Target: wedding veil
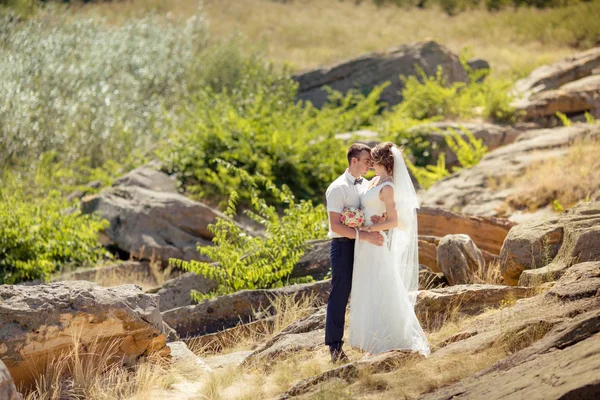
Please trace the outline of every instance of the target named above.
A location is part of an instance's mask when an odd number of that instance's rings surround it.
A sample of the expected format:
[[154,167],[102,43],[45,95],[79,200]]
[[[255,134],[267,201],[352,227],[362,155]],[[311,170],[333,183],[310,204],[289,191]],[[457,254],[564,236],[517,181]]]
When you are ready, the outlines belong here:
[[395,207],[398,215],[398,226],[389,232],[388,244],[390,249],[393,266],[398,272],[407,291],[413,307],[416,301],[419,279],[418,245],[417,212],[419,205],[418,199],[401,152],[395,146],[391,148],[394,160],[393,174]]

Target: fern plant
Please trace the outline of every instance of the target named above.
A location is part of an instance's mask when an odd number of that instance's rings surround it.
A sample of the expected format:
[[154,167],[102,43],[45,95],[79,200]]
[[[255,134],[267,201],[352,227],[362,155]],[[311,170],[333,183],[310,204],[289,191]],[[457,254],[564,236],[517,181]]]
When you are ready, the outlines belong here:
[[[251,194],[251,208],[245,211],[250,218],[264,227],[264,233],[260,235],[250,235],[232,219],[237,214],[238,192],[231,193],[225,213],[228,218],[219,218],[216,223],[209,226],[210,231],[214,234],[213,242],[215,246],[198,248],[201,254],[209,257],[215,263],[171,259],[170,264],[217,281],[217,288],[207,294],[192,290],[191,297],[197,301],[246,289],[264,289],[282,286],[286,284],[312,281],[312,277],[290,278],[294,266],[301,258],[310,240],[324,238],[327,233],[327,214],[324,205],[314,206],[311,201],[297,201],[289,188],[285,185],[280,189],[270,180],[261,176],[251,176],[245,171],[219,159],[218,163],[229,171],[233,171],[240,181],[248,186]],[[281,216],[274,206],[268,205],[264,198],[258,195],[266,190],[286,204]]]

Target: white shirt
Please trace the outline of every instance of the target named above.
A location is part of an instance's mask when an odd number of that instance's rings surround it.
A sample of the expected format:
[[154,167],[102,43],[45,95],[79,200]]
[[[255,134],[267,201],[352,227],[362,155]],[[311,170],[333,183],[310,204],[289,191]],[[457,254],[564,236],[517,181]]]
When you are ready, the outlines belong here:
[[[346,170],[344,174],[337,178],[327,189],[326,193],[327,213],[332,212],[341,213],[345,207],[360,207],[360,195],[366,192],[368,187],[368,180],[363,178],[362,182],[355,185],[354,183],[356,179]],[[336,233],[331,230],[331,224],[329,224],[329,229],[328,238],[337,238],[342,236]]]

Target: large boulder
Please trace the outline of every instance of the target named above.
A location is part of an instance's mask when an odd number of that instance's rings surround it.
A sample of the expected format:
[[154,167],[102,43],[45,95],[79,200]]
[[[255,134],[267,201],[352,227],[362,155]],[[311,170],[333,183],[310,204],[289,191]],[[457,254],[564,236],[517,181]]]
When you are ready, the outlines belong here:
[[247,323],[264,317],[264,311],[269,312],[271,308],[273,299],[279,296],[292,296],[297,299],[308,296],[314,298],[316,303],[323,303],[327,301],[332,283],[328,280],[309,284],[293,285],[277,289],[246,290],[204,301],[200,304],[181,307],[163,312],[162,317],[167,324],[176,330],[179,336],[184,338],[209,334],[225,329],[233,327],[241,323]]
[[310,101],[317,107],[323,106],[327,99],[329,93],[322,87],[327,86],[333,89],[344,93],[351,89],[359,89],[363,91],[370,91],[376,86],[389,80],[390,84],[384,91],[380,99],[390,105],[397,104],[402,101],[401,91],[405,85],[399,76],[418,76],[417,68],[421,68],[429,76],[436,74],[438,67],[442,67],[448,83],[467,81],[468,76],[458,57],[446,48],[433,41],[398,46],[382,53],[371,53],[334,65],[317,69],[299,74],[293,78],[299,83],[298,94],[298,99]]
[[127,285],[111,288],[105,288],[93,283],[82,281],[75,281],[32,286],[0,286],[0,357],[6,364],[16,384],[30,385],[34,378],[31,371],[41,371],[52,359],[71,347],[77,342],[86,345],[93,343],[116,343],[113,348],[116,356],[123,359],[127,364],[133,364],[141,356],[155,353],[167,355],[169,351],[165,344],[162,321],[155,297],[144,293],[135,285]]
[[0,399],[5,400],[22,400],[22,396],[17,390],[13,379],[5,364],[4,364],[0,358]]
[[[532,165],[541,161],[564,156],[568,153],[570,147],[578,140],[586,138],[600,138],[600,125],[594,124],[577,124],[573,126],[529,131],[519,136],[515,142],[509,145],[501,147],[488,153],[477,165],[469,169],[463,169],[436,183],[421,197],[423,206],[435,206],[471,215],[486,216],[500,216],[504,214],[503,206],[508,197],[517,192],[517,188],[510,186],[505,187],[500,184],[503,180],[516,178],[521,175]],[[459,233],[467,233],[481,249],[488,250],[474,236],[467,232],[455,232]]]
[[558,278],[563,271],[575,262],[600,260],[600,202],[590,202],[581,204],[553,218],[540,222],[525,223],[515,226],[509,233],[502,248],[500,256],[502,274],[507,284],[531,286]]
[[468,235],[459,234],[444,236],[440,241],[437,250],[437,263],[450,285],[454,285],[472,283],[474,274],[484,269],[485,261],[481,251],[476,246]]
[[102,244],[120,249],[128,255],[148,259],[153,257],[166,263],[170,257],[187,260],[196,259],[204,259],[197,251],[197,245],[211,245],[212,234],[208,229],[208,225],[215,222],[217,217],[226,218],[222,213],[202,203],[196,202],[177,193],[161,192],[134,186],[116,186],[96,195],[85,197],[82,202],[83,214],[97,212],[111,223],[101,236]]

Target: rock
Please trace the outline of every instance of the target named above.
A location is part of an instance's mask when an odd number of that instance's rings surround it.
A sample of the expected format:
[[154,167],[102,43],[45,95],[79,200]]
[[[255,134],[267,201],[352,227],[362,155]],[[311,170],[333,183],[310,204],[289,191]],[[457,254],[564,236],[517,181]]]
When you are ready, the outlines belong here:
[[416,353],[407,351],[395,350],[358,361],[346,364],[313,377],[302,380],[278,398],[281,400],[285,400],[311,392],[318,388],[318,384],[334,379],[341,379],[349,383],[358,380],[360,370],[368,370],[370,374],[384,373],[392,371],[398,366],[410,361],[424,357]]
[[419,135],[431,143],[431,148],[428,160],[428,164],[434,164],[436,163],[440,153],[444,153],[447,168],[451,171],[451,167],[460,165],[456,155],[446,144],[446,136],[452,135],[452,132],[458,133],[465,141],[469,140],[463,129],[470,131],[476,139],[482,140],[482,145],[487,146],[488,151],[513,143],[524,130],[508,125],[498,125],[486,123],[459,123],[443,121],[419,125],[409,129],[410,135]]
[[557,216],[538,223],[525,223],[514,227],[507,236],[500,255],[502,275],[506,283],[514,285],[518,283],[523,286],[534,286],[546,281],[555,279],[576,260],[580,262],[596,260],[600,259],[600,202],[591,202],[578,205]]
[[486,60],[478,58],[470,59],[467,63],[468,67],[474,72],[481,71],[481,76],[477,80],[478,82],[482,82],[489,74],[489,70],[491,69],[490,65]]
[[528,297],[534,293],[529,289],[522,287],[514,287],[498,285],[480,284],[471,284],[467,285],[460,285],[419,291],[415,307],[415,312],[423,324],[436,326],[441,323],[443,318],[447,316],[454,308],[458,308],[458,313],[462,315],[473,315],[482,311],[486,308],[499,306],[502,300],[511,299],[518,299]]
[[184,306],[196,304],[191,295],[191,290],[195,290],[201,293],[207,293],[216,288],[216,282],[198,274],[187,272],[180,276],[166,282],[156,293],[159,299],[159,306],[161,311],[165,311]]
[[84,214],[97,212],[110,222],[110,227],[106,229],[101,238],[104,245],[117,247],[123,251],[140,259],[154,257],[166,263],[170,257],[187,260],[196,259],[207,259],[200,256],[197,250],[197,245],[211,245],[212,234],[208,229],[208,225],[216,221],[216,217],[227,218],[224,214],[204,204],[189,199],[180,194],[154,191],[134,186],[117,186],[96,195],[83,198],[82,209]]
[[173,278],[182,272],[176,270],[171,272],[168,276],[164,276],[165,272],[160,270],[160,266],[152,267],[148,261],[128,261],[118,264],[100,265],[94,268],[76,269],[76,270],[51,277],[51,282],[65,281],[84,280],[97,283],[102,286],[115,286],[129,283],[138,285],[144,290],[160,287],[165,279]]
[[[422,206],[418,211],[418,229],[421,240],[423,236],[443,237],[449,234],[467,234],[477,246],[479,248],[494,254],[499,254],[503,242],[509,231],[515,224],[503,218],[493,218],[458,214],[450,211],[435,207]],[[424,264],[431,267],[428,263]]]
[[153,353],[168,355],[169,350],[165,345],[165,336],[155,296],[142,293],[140,289],[133,285],[125,285],[113,288],[105,288],[93,283],[82,281],[75,281],[32,286],[0,285],[0,357],[6,364],[12,376],[17,384],[30,385],[35,377],[31,375],[31,371],[41,371],[49,361],[74,344],[75,339],[72,335],[77,335],[79,342],[85,345],[97,341],[101,343],[114,341],[118,344],[115,348],[115,356],[122,357],[126,364],[134,364],[138,357]]
[[[600,138],[600,125],[580,124],[567,127],[529,131],[519,136],[515,142],[492,151],[485,156],[479,164],[469,169],[463,169],[442,180],[435,183],[420,200],[423,206],[438,207],[471,215],[484,216],[502,216],[505,212],[502,207],[509,196],[515,193],[518,189],[514,187],[498,187],[500,183],[507,179],[512,179],[521,175],[533,164],[541,161],[564,156],[576,141],[586,138]],[[483,246],[481,241],[469,232],[445,232],[448,233],[464,233],[469,235],[480,249],[498,254],[499,248],[495,251]],[[444,236],[438,234],[432,236]],[[501,242],[496,245],[502,246]]]
[[468,235],[459,234],[447,235],[442,238],[437,249],[437,262],[444,275],[447,279],[449,284],[453,285],[471,283],[473,279],[473,275],[479,270],[483,270],[485,263],[482,253],[473,242]]
[[251,351],[242,351],[238,352],[208,357],[203,361],[212,369],[218,369],[227,367],[232,366],[237,366],[241,365],[246,358],[253,352]]
[[163,172],[159,171],[160,167],[160,164],[156,162],[152,162],[135,169],[126,174],[115,181],[112,186],[115,187],[121,186],[132,187],[138,187],[154,191],[177,194],[178,192],[175,179]]
[[244,364],[255,362],[265,363],[280,357],[288,355],[292,353],[304,350],[314,350],[325,345],[324,340],[325,335],[323,330],[312,330],[312,331],[301,333],[290,333],[277,335],[276,339],[270,341],[268,346],[264,346],[255,351],[244,360]]
[[177,341],[166,344],[170,349],[170,355],[172,363],[186,363],[193,364],[199,369],[205,372],[209,372],[212,370],[202,359],[197,356],[189,349],[185,343],[180,341]]
[[527,96],[532,94],[559,88],[569,82],[575,81],[590,75],[600,66],[600,47],[596,47],[563,60],[549,66],[543,66],[535,70],[527,77],[520,80],[515,83],[515,88],[516,92]]
[[419,264],[424,266],[428,268],[431,272],[437,273],[442,272],[437,263],[437,248],[440,238],[432,236],[418,236],[418,248]]
[[316,280],[322,280],[330,273],[331,267],[331,263],[330,254],[331,244],[330,240],[321,240],[317,241],[313,241],[312,243],[298,263],[294,267],[291,277],[294,278],[310,276]]
[[526,121],[537,121],[547,126],[553,126],[560,125],[561,121],[556,115],[557,111],[570,116],[587,112],[593,115],[599,115],[600,111],[600,75],[593,75],[566,84],[557,89],[538,93],[525,100],[519,102],[515,104],[518,111],[522,113],[522,118]]
[[245,290],[208,300],[196,305],[181,307],[163,312],[162,315],[165,322],[175,329],[180,336],[184,338],[208,334],[236,326],[240,323],[246,323],[258,319],[254,314],[264,309],[268,311],[271,306],[271,300],[277,296],[293,296],[299,299],[303,296],[315,296],[316,303],[323,303],[327,301],[331,285],[330,281],[320,281],[320,282],[298,285],[293,285],[277,289],[261,290]]
[[69,202],[75,199],[80,199],[88,193],[95,190],[95,189],[99,189],[102,185],[101,181],[95,180],[85,185],[87,187],[82,190],[77,189],[69,194],[66,198]]
[[281,332],[281,334],[298,334],[312,331],[325,329],[326,313],[326,308],[327,307],[323,306],[309,316],[296,321],[284,328]]
[[322,107],[327,99],[328,93],[322,88],[327,85],[332,89],[345,93],[349,90],[358,88],[362,91],[371,91],[374,87],[387,81],[391,83],[383,92],[381,100],[390,105],[397,104],[402,101],[401,91],[405,85],[399,76],[417,76],[416,66],[420,68],[428,75],[435,75],[439,66],[441,66],[449,84],[455,82],[466,82],[468,77],[466,72],[456,55],[446,48],[433,41],[398,46],[382,53],[372,53],[334,65],[305,72],[294,77],[299,84],[298,93],[298,98],[310,102],[317,107]]
[[5,364],[4,364],[0,358],[0,399],[5,400],[22,400],[23,398],[20,393],[16,389],[14,381],[11,376]]

